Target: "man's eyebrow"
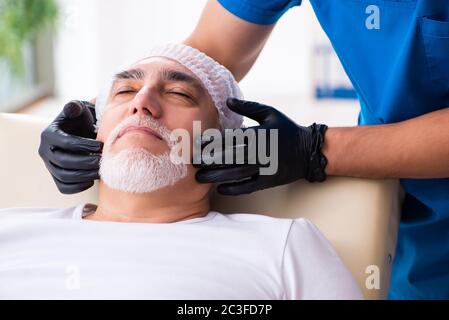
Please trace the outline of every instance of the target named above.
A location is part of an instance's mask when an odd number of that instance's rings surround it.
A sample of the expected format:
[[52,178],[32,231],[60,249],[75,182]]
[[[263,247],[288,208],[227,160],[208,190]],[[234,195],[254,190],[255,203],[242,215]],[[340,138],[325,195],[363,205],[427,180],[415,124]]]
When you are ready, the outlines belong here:
[[162,71],[161,76],[162,80],[170,82],[184,82],[188,84],[192,85],[202,90],[204,90],[204,88],[200,81],[194,77],[186,73],[180,71],[168,69],[166,69]]
[[121,80],[144,80],[146,75],[145,71],[144,71],[140,69],[129,69],[131,70],[127,70],[117,73],[114,77],[114,82]]

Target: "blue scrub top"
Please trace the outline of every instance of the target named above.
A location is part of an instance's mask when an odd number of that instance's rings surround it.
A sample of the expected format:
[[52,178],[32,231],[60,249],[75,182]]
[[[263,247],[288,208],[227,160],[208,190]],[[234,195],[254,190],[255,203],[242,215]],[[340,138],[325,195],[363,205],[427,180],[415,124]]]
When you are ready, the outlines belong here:
[[[345,69],[358,93],[361,102],[360,125],[373,125],[399,122],[441,109],[449,107],[449,0],[310,0],[316,15],[332,43]],[[389,299],[449,299],[449,178],[424,180],[408,179],[400,180],[406,194],[404,202],[397,249],[394,261],[389,295]],[[301,0],[218,0],[228,11],[247,21],[258,24],[273,24],[290,8],[301,4]]]

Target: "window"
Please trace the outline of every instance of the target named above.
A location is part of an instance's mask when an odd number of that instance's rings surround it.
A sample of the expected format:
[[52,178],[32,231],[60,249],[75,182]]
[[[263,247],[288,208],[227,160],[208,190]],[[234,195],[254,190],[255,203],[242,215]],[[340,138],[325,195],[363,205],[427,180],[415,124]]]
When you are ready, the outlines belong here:
[[51,36],[45,32],[37,36],[37,40],[26,44],[22,51],[24,69],[21,74],[13,74],[10,68],[5,61],[0,60],[0,112],[15,112],[25,107],[39,99],[53,94],[54,88],[53,61],[53,49]]

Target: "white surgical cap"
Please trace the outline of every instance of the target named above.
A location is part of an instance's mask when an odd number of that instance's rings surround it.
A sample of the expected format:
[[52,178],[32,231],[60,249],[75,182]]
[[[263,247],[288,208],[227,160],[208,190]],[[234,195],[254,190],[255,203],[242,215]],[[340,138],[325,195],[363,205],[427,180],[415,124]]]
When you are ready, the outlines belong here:
[[[188,69],[200,80],[211,97],[218,111],[220,124],[222,129],[232,129],[241,128],[243,124],[243,117],[240,115],[230,110],[226,103],[228,98],[244,99],[237,82],[230,71],[210,57],[196,49],[183,44],[171,44],[153,49],[136,63],[152,57],[163,57],[177,62]],[[101,92],[96,101],[96,114],[98,122],[96,126],[98,128],[112,88],[113,78]]]

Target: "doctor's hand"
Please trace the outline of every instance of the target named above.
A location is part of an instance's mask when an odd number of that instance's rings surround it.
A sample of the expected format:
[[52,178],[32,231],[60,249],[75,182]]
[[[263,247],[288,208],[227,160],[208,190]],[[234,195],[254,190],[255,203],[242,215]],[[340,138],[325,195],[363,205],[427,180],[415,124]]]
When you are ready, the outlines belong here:
[[64,194],[74,194],[82,192],[92,187],[96,179],[99,179],[99,166],[103,144],[96,140],[96,135],[94,125],[96,123],[95,108],[91,103],[83,101],[72,101],[65,106],[63,110],[45,131],[41,134],[41,142],[39,150],[39,154],[43,160],[47,168],[51,174],[60,192]]
[[[301,179],[305,179],[310,182],[322,182],[326,180],[325,168],[327,164],[327,160],[321,152],[324,142],[327,126],[314,124],[309,127],[299,126],[286,116],[274,108],[253,102],[242,101],[231,98],[228,102],[229,108],[235,112],[259,122],[260,126],[242,129],[243,131],[254,130],[256,134],[250,135],[243,145],[235,145],[235,140],[232,145],[226,145],[226,135],[216,141],[210,142],[208,137],[202,137],[201,141],[197,141],[197,147],[201,146],[201,155],[196,155],[193,163],[201,163],[194,166],[200,169],[196,176],[198,183],[218,183],[218,192],[224,195],[238,195],[247,194],[261,190],[288,184]],[[277,172],[270,175],[262,175],[260,169],[268,166],[265,162],[263,166],[254,151],[261,146],[260,139],[265,139],[267,154],[270,150],[270,142],[277,150],[278,155],[277,164]],[[225,163],[226,155],[232,160],[237,150],[244,148],[244,164],[240,165],[234,164],[217,164],[213,163],[218,157],[221,163]],[[209,151],[214,146],[221,146],[224,151],[213,155],[203,152],[207,146]],[[279,132],[277,141],[270,141],[270,129],[275,129]],[[266,135],[257,134],[262,129],[266,129]],[[256,148],[248,147],[256,145]]]

